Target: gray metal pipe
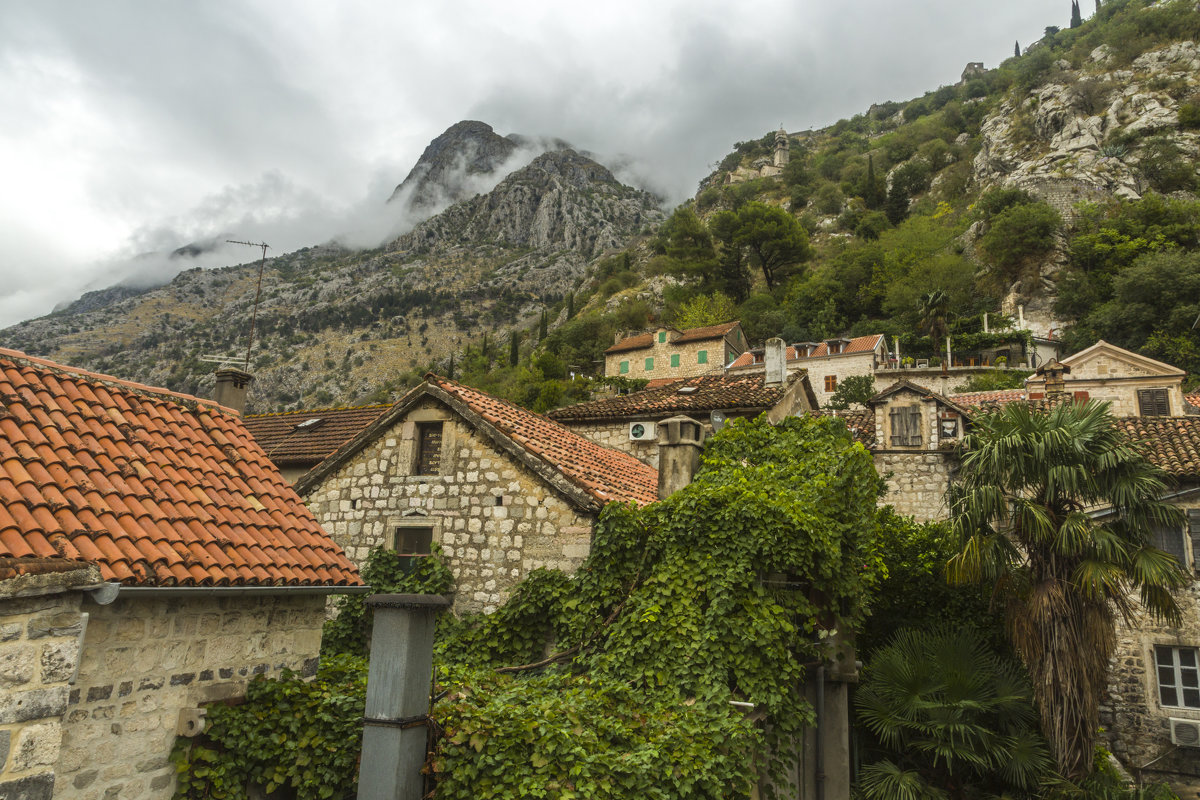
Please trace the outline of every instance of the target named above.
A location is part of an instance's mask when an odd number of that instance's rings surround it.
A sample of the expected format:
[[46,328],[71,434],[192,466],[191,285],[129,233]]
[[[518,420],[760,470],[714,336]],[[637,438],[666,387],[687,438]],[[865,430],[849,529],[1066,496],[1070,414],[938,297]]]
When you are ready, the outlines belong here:
[[374,590],[370,586],[302,585],[286,585],[282,586],[262,585],[236,586],[126,586],[116,583],[107,583],[82,588],[99,605],[106,605],[112,602],[120,595],[140,597],[185,597],[208,596],[216,597],[301,595],[368,594]]
[[374,595],[366,601],[374,612],[359,779],[358,800],[422,800],[423,779],[420,771],[426,755],[435,612],[449,607],[450,602],[446,597],[429,595]]

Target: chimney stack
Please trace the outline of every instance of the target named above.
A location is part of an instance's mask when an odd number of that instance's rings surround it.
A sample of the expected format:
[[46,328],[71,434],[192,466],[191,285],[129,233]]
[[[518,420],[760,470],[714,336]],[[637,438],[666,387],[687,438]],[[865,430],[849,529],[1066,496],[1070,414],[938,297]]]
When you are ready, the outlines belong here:
[[786,362],[786,344],[782,338],[775,337],[767,340],[764,353],[765,367],[765,376],[764,383],[768,386],[781,384],[785,381],[787,369]]
[[1064,374],[1070,373],[1070,367],[1060,363],[1057,359],[1053,359],[1037,370],[1037,374],[1041,375],[1045,381],[1045,397],[1049,399],[1063,395],[1065,391]]
[[253,376],[246,372],[233,368],[223,368],[216,371],[216,383],[213,399],[219,404],[233,410],[240,416],[244,413],[249,385],[253,380]]
[[658,498],[663,499],[690,484],[698,467],[700,453],[705,437],[705,429],[701,423],[689,417],[680,415],[658,422],[659,467]]

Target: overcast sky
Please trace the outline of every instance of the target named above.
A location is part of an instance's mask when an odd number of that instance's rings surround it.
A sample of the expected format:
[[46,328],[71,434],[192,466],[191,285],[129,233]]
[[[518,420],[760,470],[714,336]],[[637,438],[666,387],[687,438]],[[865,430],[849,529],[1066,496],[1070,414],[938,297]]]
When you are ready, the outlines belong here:
[[158,258],[128,259],[212,235],[267,241],[275,254],[326,240],[384,214],[383,203],[432,138],[460,119],[483,119],[499,132],[560,137],[602,156],[628,158],[644,185],[676,201],[694,193],[697,181],[739,140],[754,138],[782,124],[790,131],[824,126],[885,99],[906,99],[957,80],[966,61],[997,62],[1039,37],[1047,24],[1066,25],[1070,4],[1051,10],[1043,0],[943,0],[832,2],[805,0],[609,0],[603,3],[326,0],[105,0],[6,0],[0,4],[0,327],[48,312],[58,303],[124,279],[162,280],[181,265]]

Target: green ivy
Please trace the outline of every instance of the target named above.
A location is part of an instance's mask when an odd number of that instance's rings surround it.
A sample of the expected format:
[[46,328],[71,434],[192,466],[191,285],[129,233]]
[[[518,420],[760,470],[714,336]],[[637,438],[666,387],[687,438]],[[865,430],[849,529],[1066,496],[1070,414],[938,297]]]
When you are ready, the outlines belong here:
[[365,660],[349,656],[325,658],[314,680],[306,681],[286,670],[278,679],[255,678],[248,684],[244,704],[210,706],[203,735],[196,740],[180,739],[172,755],[178,774],[176,797],[182,800],[246,800],[251,785],[269,795],[283,788],[297,800],[323,800],[344,794],[355,785],[361,741],[367,673]]
[[[406,556],[389,549],[377,548],[371,551],[361,572],[362,580],[377,593],[420,594],[447,594],[452,592],[454,584],[453,576],[440,557],[440,549],[435,542],[431,556]],[[368,653],[368,644],[373,616],[366,604],[366,595],[340,595],[334,603],[338,615],[324,624],[321,652],[323,656],[342,653],[366,657]]]

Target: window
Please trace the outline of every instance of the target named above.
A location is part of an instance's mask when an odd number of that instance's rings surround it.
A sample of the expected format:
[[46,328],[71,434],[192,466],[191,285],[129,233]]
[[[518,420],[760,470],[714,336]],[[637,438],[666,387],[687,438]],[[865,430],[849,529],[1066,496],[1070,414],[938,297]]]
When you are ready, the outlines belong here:
[[433,533],[433,527],[413,527],[401,526],[394,529],[393,547],[398,554],[405,555],[430,555]]
[[1169,416],[1169,406],[1166,388],[1158,388],[1156,389],[1141,389],[1137,391],[1138,406],[1140,416]]
[[697,364],[707,364],[708,359],[708,355],[706,350],[699,350],[697,356]]
[[1179,647],[1164,645],[1155,645],[1155,658],[1161,706],[1200,708],[1200,650],[1193,647]]
[[652,371],[654,367],[654,357],[649,357],[645,359],[644,370],[647,371]]
[[1151,531],[1151,544],[1157,548],[1173,555],[1184,569],[1188,567],[1187,550],[1185,539],[1185,531],[1181,526],[1171,525],[1157,526]]
[[824,392],[835,392],[837,387],[837,378],[834,374],[829,376],[825,376],[824,381]]
[[923,442],[921,430],[921,416],[920,407],[916,405],[896,407],[891,408],[889,415],[891,430],[891,445],[897,447],[906,447],[921,446]]
[[680,366],[680,354],[672,354],[670,357],[670,367],[676,368]]
[[443,422],[417,422],[416,455],[414,470],[414,475],[436,475],[440,473],[443,430]]
[[658,343],[665,343],[666,341],[667,335],[666,331],[660,331],[658,334]]
[[619,374],[627,374],[629,371],[629,360],[625,360],[620,362],[619,367]]

